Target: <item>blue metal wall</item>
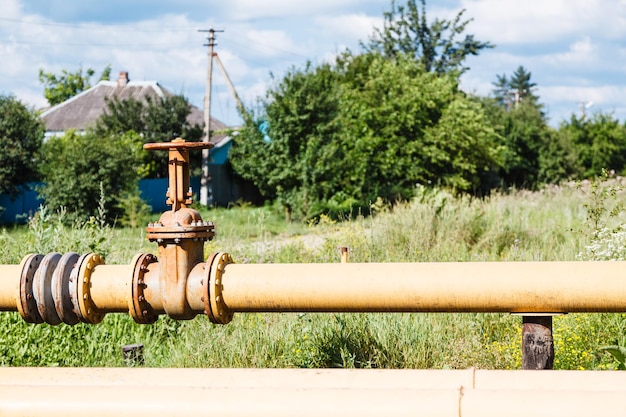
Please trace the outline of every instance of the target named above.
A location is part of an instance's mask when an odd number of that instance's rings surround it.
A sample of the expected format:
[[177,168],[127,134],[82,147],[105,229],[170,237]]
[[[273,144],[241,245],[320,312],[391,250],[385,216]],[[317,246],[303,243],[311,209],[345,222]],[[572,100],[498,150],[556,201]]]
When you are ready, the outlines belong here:
[[0,222],[5,224],[14,223],[25,223],[29,217],[35,213],[43,202],[38,196],[35,188],[42,183],[31,183],[21,187],[21,193],[20,193],[12,198],[8,195],[4,194],[0,194]]
[[[210,164],[211,184],[214,205],[225,207],[241,198],[248,201],[259,202],[258,192],[240,181],[233,179],[232,174],[225,165],[218,165]],[[12,198],[5,194],[0,195],[0,224],[25,223],[38,209],[40,205],[44,204],[43,200],[39,198],[35,188],[42,183],[33,183],[22,187],[22,192]],[[144,179],[139,181],[139,189],[141,197],[152,209],[153,213],[159,213],[171,209],[166,204],[166,193],[168,185],[167,177],[159,179]],[[199,201],[200,177],[191,177],[191,185],[194,195],[194,201]]]

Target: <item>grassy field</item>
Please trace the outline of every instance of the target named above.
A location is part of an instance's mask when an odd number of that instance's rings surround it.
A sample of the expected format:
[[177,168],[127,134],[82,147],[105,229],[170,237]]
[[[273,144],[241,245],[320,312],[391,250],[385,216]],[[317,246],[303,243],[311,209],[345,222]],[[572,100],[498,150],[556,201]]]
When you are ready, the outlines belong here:
[[[505,314],[239,314],[226,326],[215,326],[203,317],[181,323],[163,317],[153,326],[139,326],[125,315],[109,314],[100,326],[26,325],[16,313],[0,314],[0,364],[15,366],[122,366],[121,346],[133,343],[144,343],[146,366],[165,367],[370,367],[383,368],[456,368],[515,369],[521,366],[521,317]],[[481,199],[467,197],[457,198],[445,192],[424,190],[411,202],[390,208],[375,203],[375,216],[337,221],[324,217],[313,223],[285,223],[280,212],[270,207],[245,207],[205,211],[202,218],[216,222],[217,238],[206,246],[205,252],[228,251],[237,262],[340,262],[338,246],[350,247],[350,262],[493,261],[571,260],[604,258],[602,247],[618,238],[614,228],[623,223],[619,206],[621,192],[613,193],[609,185],[589,184],[584,188],[570,187],[551,188],[535,193],[523,191]],[[105,256],[109,264],[127,264],[136,252],[156,252],[156,246],[146,241],[143,229],[106,228],[98,218],[69,228],[53,214],[43,211],[26,226],[7,228],[0,233],[0,264],[18,263],[25,253],[97,251]],[[554,317],[556,369],[614,369],[618,364],[599,347],[610,344],[626,344],[626,314],[572,314]],[[610,257],[619,259],[619,250]]]

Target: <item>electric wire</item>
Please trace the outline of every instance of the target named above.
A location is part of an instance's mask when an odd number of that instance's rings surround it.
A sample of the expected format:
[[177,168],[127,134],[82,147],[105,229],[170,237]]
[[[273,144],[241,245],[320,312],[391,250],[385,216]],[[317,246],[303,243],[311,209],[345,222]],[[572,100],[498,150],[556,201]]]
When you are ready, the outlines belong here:
[[[0,22],[3,21],[12,23],[39,26],[64,27],[73,29],[93,31],[97,30],[111,32],[159,33],[168,32],[188,33],[197,32],[196,27],[182,28],[180,26],[162,27],[155,29],[135,28],[122,26],[113,28],[108,25],[104,25],[89,23],[68,23],[33,21],[29,21],[21,19],[5,18],[0,18]],[[33,42],[21,40],[5,40],[1,41],[4,42],[33,46],[99,46],[104,47],[127,46],[139,47],[166,46],[166,43],[150,43],[134,44],[126,40],[123,42],[115,43],[52,42]],[[252,39],[239,40],[229,36],[228,41],[236,44],[239,46],[253,51],[252,44],[301,58],[308,58],[303,54]]]

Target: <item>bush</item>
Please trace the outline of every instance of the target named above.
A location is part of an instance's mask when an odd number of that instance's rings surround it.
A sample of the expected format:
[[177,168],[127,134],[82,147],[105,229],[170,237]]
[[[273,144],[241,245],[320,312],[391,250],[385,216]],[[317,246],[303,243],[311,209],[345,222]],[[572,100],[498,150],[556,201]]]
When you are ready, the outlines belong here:
[[34,156],[41,145],[43,137],[43,127],[37,118],[36,114],[13,97],[0,95],[0,150],[0,193],[16,193],[18,185],[34,180],[36,176],[36,165]]
[[137,186],[138,176],[137,172],[141,164],[141,138],[135,134],[129,134],[100,138],[92,133],[82,135],[70,132],[60,137],[54,137],[43,145],[41,153],[42,159],[41,168],[44,184],[39,191],[48,207],[53,210],[64,208],[68,214],[68,218],[87,218],[93,216],[106,217],[110,222],[122,215],[121,200],[125,193],[133,191]]

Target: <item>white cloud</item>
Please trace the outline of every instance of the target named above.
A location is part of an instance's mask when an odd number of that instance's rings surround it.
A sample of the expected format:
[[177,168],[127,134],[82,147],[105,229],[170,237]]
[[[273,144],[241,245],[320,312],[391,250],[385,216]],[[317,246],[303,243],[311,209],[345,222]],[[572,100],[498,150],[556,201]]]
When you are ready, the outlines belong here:
[[18,18],[21,14],[21,6],[19,0],[3,0],[2,5],[0,9],[0,17],[6,19],[14,19]]
[[541,95],[548,101],[569,101],[573,103],[586,102],[593,101],[597,107],[610,105],[615,102],[622,102],[626,94],[626,86],[603,85],[599,86],[582,86],[560,85],[554,85],[541,88]]
[[461,7],[467,9],[467,17],[475,18],[473,29],[479,39],[484,39],[500,45],[538,43],[550,43],[569,38],[574,34],[583,34],[595,32],[602,32],[605,37],[614,39],[626,35],[626,3],[600,0],[526,0],[522,2],[511,0],[461,0]]
[[597,46],[593,44],[589,36],[584,36],[584,37],[571,43],[567,51],[543,56],[542,60],[553,67],[566,71],[574,65],[589,65],[598,64]]
[[258,99],[264,97],[266,92],[270,85],[270,80],[259,80],[257,82],[247,86],[248,87],[239,93],[240,96],[245,105],[251,106],[254,108]]
[[253,54],[257,56],[270,57],[274,57],[282,55],[286,53],[304,53],[299,46],[294,43],[292,39],[285,31],[279,30],[249,30],[246,34],[247,39],[254,45]]
[[592,45],[589,36],[585,36],[584,38],[580,40],[575,42],[570,46],[570,50],[575,53],[588,53],[592,52]]
[[623,120],[626,118],[626,106],[624,105],[623,98],[626,94],[626,87],[610,85],[592,86],[560,85],[553,85],[539,88],[539,93],[543,100],[547,105],[553,124],[557,124],[564,120],[568,120],[572,114],[580,115],[580,111],[581,103],[586,103],[593,102],[593,106],[585,112],[589,114],[597,113],[612,114],[616,119]]
[[366,41],[369,36],[373,33],[375,27],[382,27],[383,22],[382,18],[369,16],[363,13],[351,14],[334,16],[326,15],[318,17],[314,19],[315,24],[319,26],[319,30],[327,36],[336,39],[349,40],[352,42],[360,40]]
[[266,0],[262,1],[254,0],[232,0],[228,2],[228,13],[232,19],[240,20],[244,20],[268,18],[286,18],[298,16],[311,16],[331,10],[336,10],[348,6],[358,4],[358,0],[327,0],[305,1],[281,0]]

